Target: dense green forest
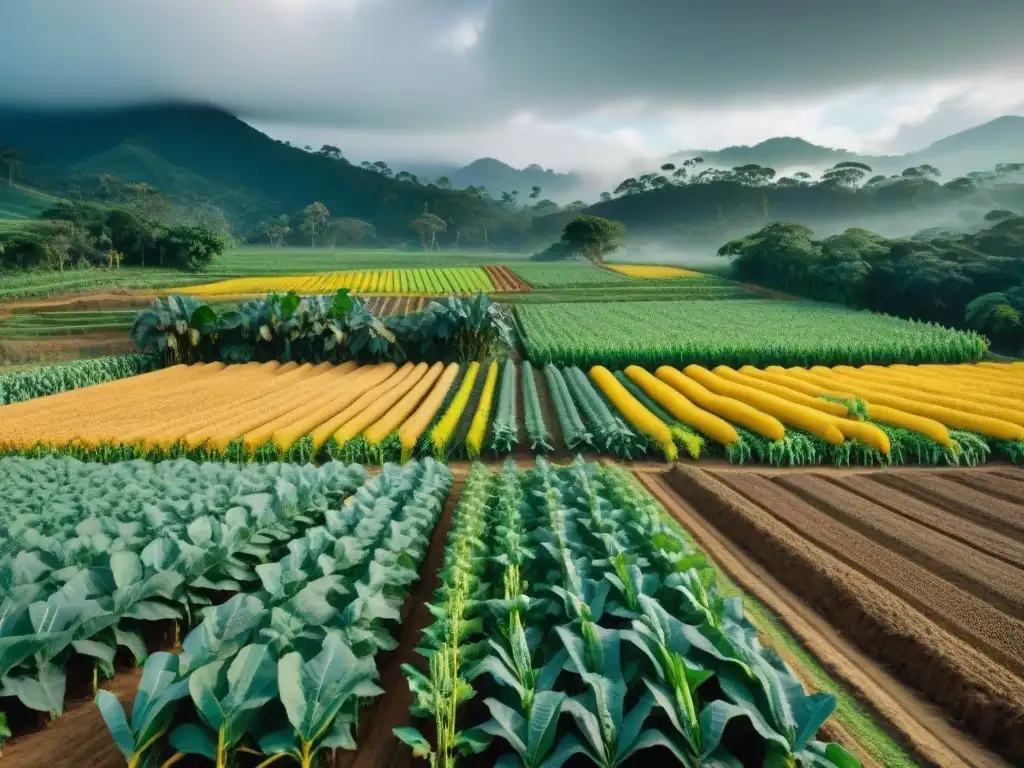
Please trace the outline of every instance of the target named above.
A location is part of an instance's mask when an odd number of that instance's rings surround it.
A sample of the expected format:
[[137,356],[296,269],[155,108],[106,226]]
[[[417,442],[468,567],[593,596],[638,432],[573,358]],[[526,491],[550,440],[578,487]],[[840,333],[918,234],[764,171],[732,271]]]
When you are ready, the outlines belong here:
[[924,232],[909,238],[888,238],[865,229],[852,229],[818,240],[809,228],[798,223],[772,222],[755,233],[727,242],[717,253],[731,260],[735,278],[807,297],[837,302],[911,318],[970,328],[986,334],[1000,349],[1016,352],[1024,348],[1024,216],[996,209],[985,216],[985,226],[974,233]]

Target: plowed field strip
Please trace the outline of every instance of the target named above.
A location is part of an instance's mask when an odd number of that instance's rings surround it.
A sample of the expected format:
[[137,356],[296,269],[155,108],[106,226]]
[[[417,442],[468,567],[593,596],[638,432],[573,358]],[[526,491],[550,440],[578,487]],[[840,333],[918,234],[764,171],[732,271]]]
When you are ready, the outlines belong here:
[[831,482],[863,497],[878,505],[964,543],[1018,568],[1024,568],[1024,544],[963,517],[931,505],[915,497],[876,482],[870,475],[848,476],[838,476],[829,474],[828,478]]
[[908,493],[932,504],[939,504],[947,510],[967,517],[977,523],[998,531],[1019,541],[1024,541],[1024,505],[1005,501],[965,487],[940,477],[916,471],[896,473],[881,472],[872,474],[872,478],[888,486]]
[[718,476],[732,488],[753,502],[770,510],[780,520],[815,544],[871,578],[911,604],[934,621],[967,642],[976,644],[994,659],[1019,675],[1024,673],[1024,625],[967,592],[952,585],[936,574],[848,527],[763,477],[731,473]]
[[841,680],[889,726],[923,761],[942,766],[962,765],[995,767],[1007,765],[1002,759],[987,751],[955,729],[916,693],[895,681],[886,670],[855,647],[834,628],[764,568],[745,554],[740,547],[708,522],[691,504],[660,476],[652,473],[638,473],[639,478],[671,515],[678,520],[715,564],[746,592],[767,606],[785,626],[829,671],[833,677]]
[[1012,480],[1020,482],[1024,481],[1024,469],[1006,468],[1002,468],[993,470],[993,474]]
[[[898,677],[944,708],[987,746],[1003,755],[1015,766],[1024,762],[1024,681],[966,642],[943,630],[905,602],[856,569],[817,546],[762,507],[733,491],[721,481],[728,473],[715,474],[677,464],[665,479],[709,521],[803,600],[839,632],[890,669]],[[942,765],[960,765],[954,761]]]
[[982,471],[962,471],[947,475],[957,482],[971,487],[1009,502],[1019,504],[1024,503],[1024,476],[1011,479],[1002,476],[994,472]]
[[[1024,572],[1016,568],[933,530],[907,519],[830,482],[825,476],[806,474],[776,478],[776,483],[860,534],[928,569],[941,578],[980,598],[1012,617],[1024,616]],[[1024,640],[1024,624],[1020,624],[1021,636]]]

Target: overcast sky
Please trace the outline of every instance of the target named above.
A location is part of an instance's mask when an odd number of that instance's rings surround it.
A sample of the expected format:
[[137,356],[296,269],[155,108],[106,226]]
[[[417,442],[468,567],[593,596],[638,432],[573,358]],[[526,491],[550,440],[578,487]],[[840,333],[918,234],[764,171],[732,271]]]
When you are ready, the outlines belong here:
[[536,162],[548,167],[606,169],[641,156],[660,156],[679,149],[749,144],[777,135],[796,135],[824,145],[876,152],[902,152],[1003,114],[1024,112],[1024,0],[384,0],[0,0],[0,104],[100,106],[168,99],[199,100],[225,106],[270,134],[302,144],[336,143],[351,158],[468,160],[491,155],[516,165]]

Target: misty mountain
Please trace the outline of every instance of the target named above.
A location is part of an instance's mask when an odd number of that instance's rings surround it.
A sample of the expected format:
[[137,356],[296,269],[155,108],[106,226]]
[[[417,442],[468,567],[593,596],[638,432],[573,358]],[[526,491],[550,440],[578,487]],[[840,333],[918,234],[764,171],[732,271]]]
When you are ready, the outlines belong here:
[[447,177],[455,188],[462,189],[468,186],[484,187],[492,197],[499,198],[502,192],[519,191],[519,200],[525,200],[535,185],[542,189],[540,199],[547,198],[559,203],[567,203],[579,198],[583,193],[585,182],[584,177],[576,172],[562,173],[533,164],[518,169],[494,158],[479,158],[465,166],[437,163],[408,163],[398,162],[391,164],[394,169],[406,170],[418,176],[421,181],[435,181],[441,177]]
[[408,223],[426,208],[446,218],[485,208],[489,203],[467,193],[403,182],[357,166],[277,141],[223,110],[196,105],[158,105],[141,107],[86,111],[37,111],[0,109],[0,146],[17,147],[23,154],[21,173],[25,181],[62,195],[87,182],[95,187],[102,175],[109,174],[124,182],[146,182],[156,187],[175,203],[190,204],[201,202],[219,207],[241,232],[250,229],[262,219],[283,214],[293,214],[314,201],[323,201],[334,216],[371,220],[383,234],[409,237]]
[[800,138],[790,137],[772,138],[751,146],[732,146],[719,150],[682,150],[669,156],[667,162],[676,162],[695,157],[703,157],[707,166],[726,169],[747,164],[766,166],[788,174],[798,170],[816,173],[839,162],[854,161],[867,164],[877,173],[888,175],[897,174],[905,168],[927,163],[938,167],[948,179],[973,171],[988,169],[1001,162],[1024,162],[1024,117],[1007,115],[939,140],[920,150],[900,155],[874,155],[820,146]]

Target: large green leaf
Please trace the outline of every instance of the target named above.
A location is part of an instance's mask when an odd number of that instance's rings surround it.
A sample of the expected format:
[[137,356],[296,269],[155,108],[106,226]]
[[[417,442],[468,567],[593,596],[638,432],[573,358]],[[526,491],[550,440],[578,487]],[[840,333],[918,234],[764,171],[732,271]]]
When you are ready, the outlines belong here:
[[116,745],[123,755],[126,761],[130,761],[135,751],[135,740],[131,729],[128,724],[122,704],[114,694],[106,690],[101,690],[96,693],[95,701]]

